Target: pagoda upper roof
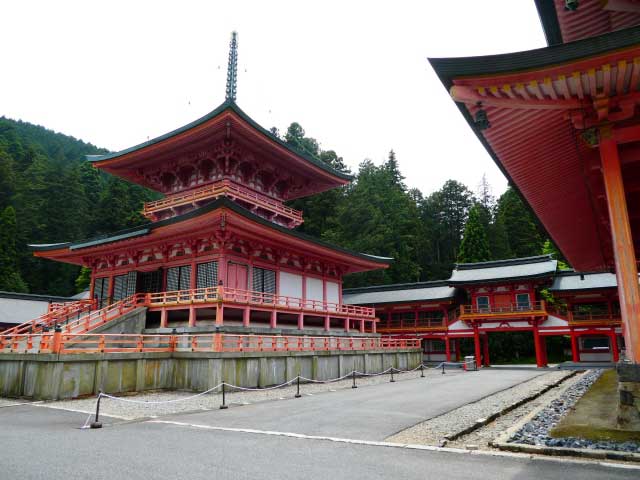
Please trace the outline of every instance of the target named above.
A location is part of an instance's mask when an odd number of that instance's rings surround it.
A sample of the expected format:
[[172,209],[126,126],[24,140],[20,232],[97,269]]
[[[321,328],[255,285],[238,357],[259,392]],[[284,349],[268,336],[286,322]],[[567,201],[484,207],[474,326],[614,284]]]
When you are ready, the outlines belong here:
[[567,0],[535,0],[536,5],[548,45],[553,45],[570,42],[634,26],[640,25],[640,6],[638,2],[623,0],[624,1],[581,0],[577,1],[575,10],[566,8]]
[[[269,240],[281,243],[288,247],[301,242],[308,244],[319,255],[323,253],[339,259],[346,264],[351,264],[351,271],[362,271],[387,267],[394,258],[378,256],[355,252],[329,243],[300,232],[283,227],[256,215],[225,197],[221,197],[208,204],[187,213],[159,221],[75,242],[66,242],[51,244],[30,244],[29,248],[38,256],[69,263],[82,264],[83,258],[98,251],[115,249],[114,244],[124,245],[136,241],[149,243],[152,236],[157,237],[170,228],[174,237],[180,228],[210,228],[215,224],[207,215],[224,210],[236,214],[238,218],[267,229]],[[227,218],[227,224],[232,224],[231,220]]]
[[[627,103],[640,93],[640,27],[633,27],[599,36],[524,52],[478,57],[430,59],[432,65],[474,132],[511,184],[531,208],[555,243],[574,268],[583,271],[603,271],[613,267],[613,252],[598,149],[581,133],[602,121],[600,104],[608,99],[609,121],[628,112]],[[638,156],[633,152],[634,144],[619,147],[629,208],[639,204]],[[483,129],[474,121],[480,107],[485,111],[490,125]],[[640,253],[640,219],[632,220],[632,234]]]
[[494,261],[471,263],[464,263],[456,264],[450,279],[447,281],[448,285],[464,285],[508,282],[516,280],[522,280],[552,277],[557,269],[557,262],[549,255],[536,256]]
[[288,145],[281,139],[260,125],[239,108],[233,100],[227,100],[209,113],[190,123],[168,133],[121,151],[102,155],[88,155],[87,159],[100,169],[155,190],[162,191],[159,186],[142,173],[145,169],[156,168],[163,162],[175,162],[180,156],[197,153],[203,149],[227,138],[237,139],[260,155],[261,163],[271,162],[276,170],[280,169],[303,180],[304,187],[288,196],[287,200],[320,192],[346,184],[353,179],[353,175],[337,170],[326,163]]

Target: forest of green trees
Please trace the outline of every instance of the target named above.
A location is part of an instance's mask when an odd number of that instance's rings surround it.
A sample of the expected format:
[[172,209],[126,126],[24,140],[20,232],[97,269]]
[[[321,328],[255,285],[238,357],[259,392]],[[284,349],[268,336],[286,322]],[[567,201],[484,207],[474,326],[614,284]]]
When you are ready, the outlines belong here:
[[[392,257],[396,260],[389,269],[353,275],[345,279],[345,287],[441,279],[447,279],[455,262],[472,262],[534,255],[553,250],[535,219],[514,190],[510,189],[495,199],[484,177],[473,189],[450,179],[438,190],[427,195],[406,186],[395,155],[392,150],[382,166],[365,159],[359,166],[351,185],[292,202],[292,207],[303,210],[305,221],[300,230],[333,243],[361,252]],[[34,258],[28,250],[27,243],[51,243],[81,239],[147,222],[139,213],[143,202],[158,198],[158,194],[98,171],[85,160],[85,154],[106,153],[104,149],[35,125],[1,117],[0,122],[0,290],[63,295],[71,295],[84,286],[84,282],[78,281],[79,267]],[[293,123],[281,137],[294,148],[316,157],[342,170],[348,170],[337,152],[321,150],[317,141],[306,136],[300,124]]]

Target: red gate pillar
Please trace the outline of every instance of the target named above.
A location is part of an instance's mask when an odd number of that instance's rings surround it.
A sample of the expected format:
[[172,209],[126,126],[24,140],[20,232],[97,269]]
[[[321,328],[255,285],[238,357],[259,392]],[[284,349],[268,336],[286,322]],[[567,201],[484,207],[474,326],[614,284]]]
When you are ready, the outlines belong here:
[[250,325],[250,309],[249,307],[245,307],[243,310],[243,327],[248,328]]
[[168,324],[168,312],[166,308],[162,308],[161,312],[160,327],[162,328],[166,328]]
[[572,359],[573,362],[576,363],[580,361],[578,346],[578,337],[572,329],[570,333],[571,337],[571,341]]
[[459,339],[455,339],[454,341],[455,349],[456,361],[459,362],[461,361],[461,340]]
[[486,334],[482,337],[483,357],[483,365],[485,366],[489,366],[490,364],[489,353],[489,349],[488,334]]
[[476,366],[479,368],[481,365],[482,354],[481,353],[481,346],[480,341],[479,328],[477,324],[473,324],[474,334],[475,356]]
[[448,337],[446,335],[444,340],[445,344],[445,347],[446,361],[449,362],[451,361],[451,356],[450,341]]
[[610,224],[621,313],[627,358],[635,363],[640,363],[640,289],[638,283],[638,274],[633,241],[631,231],[618,150],[616,141],[612,137],[611,126],[600,128],[600,153]]
[[615,330],[615,328],[612,328],[612,330],[610,334],[610,345],[613,357],[613,360],[616,364],[619,360],[619,355],[617,341]]
[[298,330],[303,330],[304,328],[304,315],[303,313],[299,313],[298,316],[297,326]]
[[189,327],[194,327],[196,324],[196,310],[194,306],[195,305],[190,305],[189,308],[189,312],[188,323]]
[[542,349],[543,347],[541,343],[541,338],[539,334],[539,331],[537,323],[534,323],[533,328],[534,340],[534,344],[536,357],[536,361],[537,367],[545,367],[546,365],[544,361],[544,355]]

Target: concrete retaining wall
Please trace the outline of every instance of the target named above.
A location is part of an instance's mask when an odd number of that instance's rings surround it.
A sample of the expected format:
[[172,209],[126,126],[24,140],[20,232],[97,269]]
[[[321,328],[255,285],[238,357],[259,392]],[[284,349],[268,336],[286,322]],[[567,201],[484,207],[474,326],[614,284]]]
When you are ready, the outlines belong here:
[[0,359],[0,397],[23,397],[40,400],[66,399],[97,394],[99,390],[112,394],[164,389],[203,391],[225,382],[244,387],[264,387],[282,383],[299,375],[316,380],[325,380],[339,377],[355,370],[367,373],[378,373],[392,366],[403,370],[417,367],[420,363],[422,352],[412,349],[390,351],[271,352],[251,353],[194,353],[184,352],[162,353],[90,354],[61,355],[47,354],[1,354]]

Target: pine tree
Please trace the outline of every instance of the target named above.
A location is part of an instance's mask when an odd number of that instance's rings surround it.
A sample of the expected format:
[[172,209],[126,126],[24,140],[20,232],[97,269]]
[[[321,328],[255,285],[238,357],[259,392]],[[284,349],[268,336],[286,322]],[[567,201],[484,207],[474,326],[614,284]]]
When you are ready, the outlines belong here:
[[543,238],[540,233],[537,221],[530,211],[524,204],[514,189],[510,187],[505,192],[500,198],[498,202],[498,210],[497,214],[503,223],[507,233],[509,248],[511,255],[515,257],[523,257],[539,255],[542,250],[543,244]]
[[16,292],[28,292],[27,287],[18,270],[16,244],[16,215],[13,206],[8,206],[0,213],[0,290]]
[[461,244],[458,259],[458,263],[471,263],[488,261],[491,255],[489,249],[486,231],[481,218],[481,205],[475,204],[469,211],[468,219],[466,224],[463,238]]

